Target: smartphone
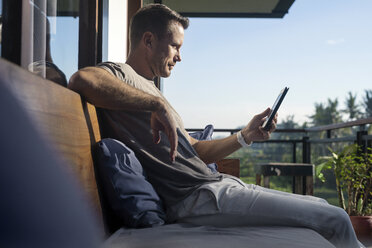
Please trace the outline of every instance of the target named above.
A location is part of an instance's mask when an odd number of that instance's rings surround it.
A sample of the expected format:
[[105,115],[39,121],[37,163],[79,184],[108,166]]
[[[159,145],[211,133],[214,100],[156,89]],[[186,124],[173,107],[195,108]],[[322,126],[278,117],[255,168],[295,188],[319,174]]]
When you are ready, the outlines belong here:
[[265,131],[269,131],[271,126],[272,121],[274,118],[283,100],[289,89],[290,88],[286,87],[282,89],[273,105],[271,109],[271,111],[262,126]]

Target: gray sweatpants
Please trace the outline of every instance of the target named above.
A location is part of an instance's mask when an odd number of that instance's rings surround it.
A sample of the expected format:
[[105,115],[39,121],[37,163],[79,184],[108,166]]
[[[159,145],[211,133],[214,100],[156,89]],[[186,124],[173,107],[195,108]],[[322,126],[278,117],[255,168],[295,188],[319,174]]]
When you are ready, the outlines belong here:
[[353,248],[354,247],[363,247],[357,239],[348,215],[343,209],[330,205],[324,200],[316,197],[299,195],[269,189],[254,185],[250,185],[246,184],[237,178],[224,178],[222,181],[203,185],[181,202],[173,206],[168,208],[167,214],[170,221],[185,222],[200,225],[210,225],[222,227],[235,226],[249,226],[266,225],[307,227],[316,231],[327,239],[337,247]]

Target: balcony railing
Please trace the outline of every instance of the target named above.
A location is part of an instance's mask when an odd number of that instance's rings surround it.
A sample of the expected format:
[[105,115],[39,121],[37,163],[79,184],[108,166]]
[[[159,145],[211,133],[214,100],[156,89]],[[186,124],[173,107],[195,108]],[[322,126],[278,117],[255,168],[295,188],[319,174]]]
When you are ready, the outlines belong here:
[[[259,143],[288,143],[292,145],[292,162],[297,163],[297,145],[302,143],[302,163],[311,163],[311,145],[314,144],[348,142],[353,142],[361,146],[363,152],[367,151],[367,147],[371,147],[372,139],[372,135],[368,134],[368,130],[367,125],[372,124],[372,117],[348,122],[340,123],[308,128],[286,129],[280,128],[276,129],[274,133],[293,133],[302,134],[302,138],[292,139],[277,139],[273,138],[263,142],[256,142]],[[337,136],[340,134],[335,131],[337,130],[346,128],[354,128],[354,134],[340,137]],[[241,129],[214,129],[214,132],[219,133],[228,133],[232,134],[239,131]],[[196,128],[191,128],[186,130],[190,132],[202,131],[204,129]],[[325,133],[325,135],[319,137],[311,134],[321,133]]]

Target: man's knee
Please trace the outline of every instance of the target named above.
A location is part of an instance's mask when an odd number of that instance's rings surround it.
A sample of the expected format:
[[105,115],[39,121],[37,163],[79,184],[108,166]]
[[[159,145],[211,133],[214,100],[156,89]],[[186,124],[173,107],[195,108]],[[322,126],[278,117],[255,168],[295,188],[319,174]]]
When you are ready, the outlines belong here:
[[350,223],[350,218],[346,211],[345,210],[341,208],[337,208],[339,213],[337,214],[339,214],[339,218],[344,222]]
[[345,210],[339,207],[335,207],[334,213],[335,223],[336,228],[340,230],[338,231],[345,232],[349,231],[350,228],[352,228],[351,222],[349,216]]

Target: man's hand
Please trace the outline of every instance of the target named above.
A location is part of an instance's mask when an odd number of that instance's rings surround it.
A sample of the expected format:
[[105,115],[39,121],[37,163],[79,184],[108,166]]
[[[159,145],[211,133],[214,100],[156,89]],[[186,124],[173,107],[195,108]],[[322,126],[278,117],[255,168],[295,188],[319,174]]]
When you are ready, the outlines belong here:
[[151,119],[151,126],[153,134],[153,139],[156,144],[158,144],[159,143],[161,139],[160,135],[160,131],[163,131],[167,136],[169,140],[170,144],[170,157],[172,162],[174,161],[177,153],[178,139],[178,138],[175,121],[169,113],[169,112],[166,107],[165,108],[152,112]]
[[270,135],[276,128],[277,118],[277,113],[275,116],[271,124],[270,130],[269,131],[265,131],[262,126],[262,125],[270,112],[270,108],[268,108],[263,112],[254,116],[247,126],[242,129],[242,135],[247,143],[250,143],[254,141],[263,141],[269,139]]

